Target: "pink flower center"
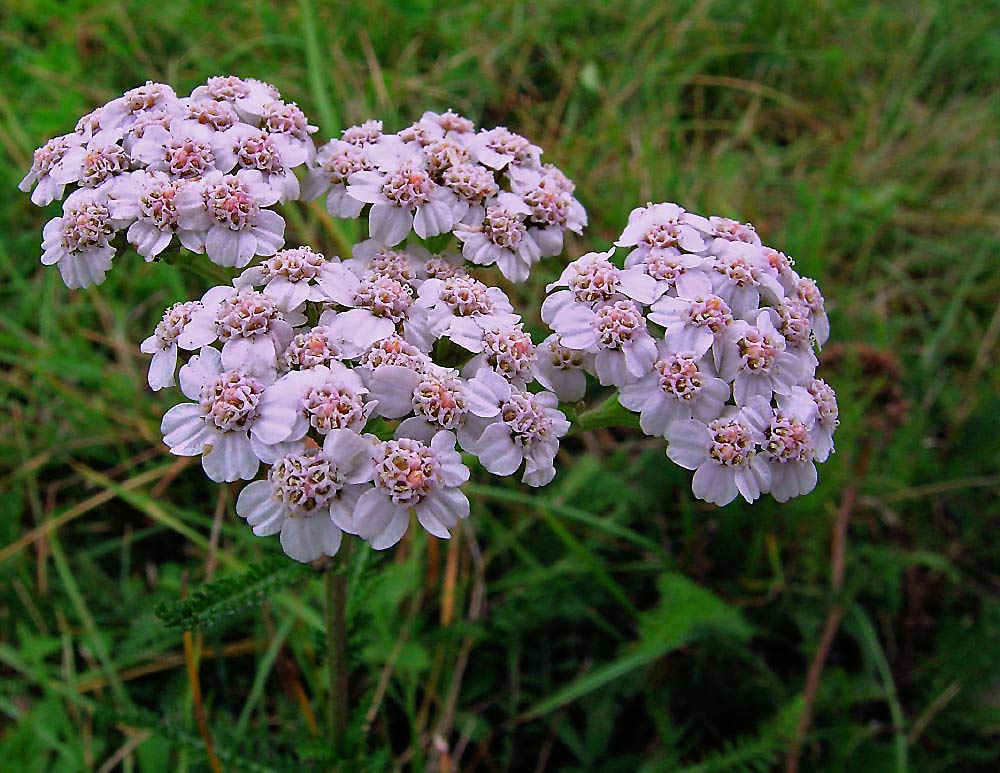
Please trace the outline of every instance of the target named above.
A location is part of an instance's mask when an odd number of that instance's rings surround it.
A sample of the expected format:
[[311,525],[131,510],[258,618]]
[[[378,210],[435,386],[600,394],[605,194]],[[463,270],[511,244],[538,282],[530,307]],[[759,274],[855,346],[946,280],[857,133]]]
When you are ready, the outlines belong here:
[[497,372],[509,379],[518,378],[527,378],[531,371],[532,366],[537,360],[535,348],[528,334],[519,325],[513,327],[493,328],[484,332],[483,339],[487,362]]
[[310,132],[308,121],[303,111],[293,103],[271,102],[264,107],[263,123],[267,130],[273,133],[285,134],[303,141],[308,141]]
[[454,429],[461,423],[467,410],[467,402],[459,379],[451,375],[451,370],[441,374],[426,373],[414,390],[412,401],[414,412],[425,417],[429,421],[437,424],[446,429]]
[[168,349],[183,330],[194,312],[203,307],[200,301],[189,301],[176,303],[165,312],[160,322],[156,326],[154,334],[161,349]]
[[247,338],[268,333],[272,322],[284,318],[273,302],[261,293],[254,290],[242,290],[232,297],[221,302],[216,313],[216,326],[220,340],[225,341],[235,336]]
[[613,296],[617,288],[619,275],[619,269],[604,257],[590,260],[577,260],[573,266],[575,275],[569,279],[568,285],[579,302],[590,303],[608,299]]
[[185,109],[187,118],[200,124],[212,127],[215,131],[224,131],[239,123],[239,116],[230,103],[211,100],[199,100],[187,104]]
[[324,435],[335,428],[361,430],[367,419],[363,398],[352,390],[341,386],[332,380],[321,385],[312,387],[302,400],[302,407],[308,417],[310,424]]
[[208,186],[205,192],[206,205],[213,218],[218,222],[228,226],[231,230],[238,231],[250,226],[259,211],[259,206],[245,186],[234,176],[226,176],[220,181]]
[[248,96],[250,90],[248,84],[242,79],[235,76],[215,76],[208,79],[206,85],[206,91],[212,98],[217,100],[232,101]]
[[369,368],[374,369],[384,365],[390,365],[403,367],[420,372],[424,368],[426,357],[420,350],[407,342],[399,336],[395,334],[375,343],[365,355],[364,362]]
[[692,301],[687,311],[687,318],[689,323],[695,326],[706,327],[717,334],[733,322],[733,316],[727,303],[717,295],[709,295]]
[[665,222],[651,225],[647,230],[640,238],[640,242],[652,249],[664,249],[678,246],[681,235],[681,228],[680,224],[673,222]]
[[346,184],[348,177],[355,172],[372,170],[374,166],[365,150],[358,146],[350,144],[339,144],[323,162],[322,167],[327,178],[332,185],[339,185]]
[[801,278],[798,282],[796,289],[797,297],[807,305],[811,314],[816,315],[824,314],[825,308],[825,303],[817,285],[812,279],[806,278]]
[[496,195],[499,191],[492,171],[477,164],[465,163],[458,163],[445,169],[441,178],[443,183],[460,196],[474,204],[480,204],[486,199]]
[[518,440],[525,446],[537,441],[544,441],[550,437],[552,426],[552,421],[546,414],[543,406],[539,404],[536,397],[529,393],[514,392],[508,400],[501,405],[500,418],[519,436]]
[[110,214],[107,206],[101,203],[92,201],[83,203],[66,211],[62,221],[62,244],[69,252],[77,252],[96,247],[106,245],[108,239],[114,232],[110,222]]
[[165,101],[170,97],[170,93],[160,84],[148,82],[143,86],[134,88],[123,94],[128,113],[135,113],[150,109]]
[[32,170],[39,178],[49,173],[54,165],[61,161],[68,150],[72,147],[67,141],[60,137],[56,137],[48,141],[41,147],[35,150],[33,156]]
[[469,153],[465,147],[447,138],[430,141],[423,150],[430,170],[433,174],[439,174],[451,167],[468,162],[470,158]]
[[811,325],[807,306],[799,300],[792,298],[777,309],[781,317],[781,322],[779,330],[784,338],[793,346],[800,346],[808,343],[811,335]]
[[523,215],[512,213],[502,206],[494,206],[487,208],[483,225],[484,233],[491,242],[504,249],[515,250],[519,247],[527,232]]
[[785,254],[771,248],[765,248],[763,251],[764,256],[772,270],[779,276],[784,276],[792,270],[793,261]]
[[100,147],[96,147],[88,150],[84,157],[81,184],[88,187],[96,187],[109,178],[123,173],[128,170],[130,160],[124,149],[116,144]]
[[718,419],[711,422],[708,426],[712,439],[712,444],[709,450],[710,457],[715,461],[726,466],[742,466],[747,464],[753,456],[755,449],[755,443],[752,431],[737,420],[731,419]]
[[310,369],[323,364],[328,364],[340,357],[340,347],[330,339],[325,328],[321,327],[315,327],[309,332],[296,335],[282,356],[282,360],[286,368],[291,369],[295,368]]
[[444,280],[439,297],[454,311],[457,316],[468,316],[476,314],[490,314],[493,310],[493,304],[488,294],[486,285],[469,276],[458,275]]
[[619,349],[626,343],[632,340],[638,332],[645,329],[644,319],[638,308],[631,301],[618,301],[612,304],[600,307],[596,310],[598,335],[601,343],[605,348]]
[[391,172],[386,176],[382,186],[382,192],[388,200],[397,206],[407,208],[419,206],[427,202],[435,186],[428,172],[419,166],[417,162],[407,161]]
[[680,401],[690,401],[696,398],[703,388],[704,376],[699,370],[695,359],[689,356],[681,355],[669,355],[665,358],[657,361],[654,365],[655,370],[659,373],[659,385],[662,391]]
[[839,423],[839,411],[834,390],[824,380],[816,378],[808,385],[808,390],[816,403],[819,423],[831,427],[836,427]]
[[757,285],[757,268],[741,256],[732,255],[717,258],[713,269],[740,286]]
[[713,228],[713,235],[729,241],[751,243],[756,242],[756,232],[754,228],[751,224],[743,224],[738,221],[727,218],[717,218],[710,218]]
[[418,279],[417,272],[406,253],[393,250],[384,250],[374,255],[370,262],[370,270],[374,274],[389,278],[399,283],[412,284]]
[[814,453],[813,445],[805,425],[797,419],[779,413],[772,422],[769,431],[768,437],[765,443],[765,451],[769,459],[782,463],[796,461],[810,461]]
[[352,145],[361,146],[372,144],[382,137],[383,133],[383,125],[381,121],[375,120],[370,120],[356,126],[350,127],[342,132],[342,140]]
[[446,131],[453,131],[457,133],[469,133],[473,132],[475,128],[472,121],[450,109],[436,117],[436,122]]
[[525,138],[511,132],[504,127],[498,127],[486,133],[486,146],[500,155],[512,157],[516,163],[522,164],[531,159],[531,143]]
[[280,152],[273,139],[263,132],[256,132],[241,139],[240,143],[235,149],[238,162],[243,168],[255,169],[268,174],[278,174],[284,170]]
[[202,176],[211,169],[214,163],[214,155],[208,144],[192,138],[174,138],[169,141],[165,148],[165,159],[169,173],[175,176],[185,178],[196,178]]
[[547,177],[543,177],[536,186],[528,190],[521,195],[532,211],[532,218],[541,223],[552,226],[565,226],[568,221],[569,212],[572,201],[572,196]]
[[313,511],[334,500],[343,487],[342,479],[333,463],[321,455],[299,454],[291,454],[278,460],[268,472],[268,477],[278,499],[291,508],[306,512],[301,514],[313,515]]
[[442,257],[434,256],[425,261],[424,267],[429,276],[433,278],[446,279],[465,275],[465,270]]
[[684,274],[687,269],[681,264],[679,251],[673,250],[657,250],[652,251],[646,256],[645,263],[646,273],[658,281],[664,281],[673,286],[678,278]]
[[179,182],[156,182],[144,191],[139,200],[140,211],[142,218],[151,222],[162,231],[172,231],[177,223],[177,214],[175,198],[180,186]]
[[247,376],[237,371],[226,371],[202,387],[199,404],[202,415],[213,422],[217,428],[223,431],[233,431],[245,429],[256,417],[258,404],[265,387],[263,383],[255,378]]
[[262,264],[263,273],[269,282],[273,277],[281,276],[294,283],[314,278],[325,263],[325,257],[308,247],[302,247],[294,249],[281,250]]
[[551,363],[553,367],[564,370],[575,369],[581,369],[584,365],[584,357],[583,352],[570,349],[562,345],[557,339],[554,338],[548,342],[547,346]]
[[355,296],[355,304],[359,307],[368,309],[376,316],[386,318],[397,324],[406,318],[407,312],[412,302],[412,292],[409,287],[387,276],[371,275],[362,280]]
[[440,463],[434,451],[419,441],[407,438],[383,442],[375,452],[374,461],[376,466],[375,485],[387,491],[395,503],[406,506],[413,506],[418,504],[437,487],[443,483],[443,476]]
[[743,362],[743,367],[750,371],[766,373],[771,369],[779,352],[784,349],[784,344],[770,335],[762,332],[755,328],[750,328],[737,342],[739,352]]

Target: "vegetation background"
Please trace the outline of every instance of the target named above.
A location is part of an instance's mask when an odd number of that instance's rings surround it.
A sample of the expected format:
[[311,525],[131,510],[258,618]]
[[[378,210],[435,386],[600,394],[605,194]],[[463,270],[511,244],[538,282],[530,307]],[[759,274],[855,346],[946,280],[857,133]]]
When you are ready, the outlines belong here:
[[[1000,763],[1000,274],[997,261],[1000,226],[1000,7],[992,0],[812,0],[787,5],[766,0],[455,2],[369,0],[363,3],[286,2],[7,0],[0,9],[0,402],[0,767],[5,771],[198,771],[212,769],[194,715],[203,708],[216,754],[226,770],[709,771],[781,769],[796,759],[809,771],[995,771]],[[146,79],[167,81],[184,93],[210,75],[231,73],[271,80],[319,124],[321,139],[372,116],[396,131],[428,109],[456,108],[485,126],[503,124],[535,140],[576,182],[592,224],[566,255],[607,247],[634,207],[653,199],[751,221],[825,290],[834,330],[821,371],[840,393],[842,426],[816,492],[792,503],[706,508],[690,495],[690,474],[667,462],[660,444],[629,430],[601,430],[565,443],[558,480],[540,492],[480,475],[468,486],[474,514],[450,544],[413,536],[385,555],[355,549],[348,569],[352,729],[336,748],[322,729],[323,663],[321,583],[278,560],[277,540],[256,540],[232,512],[236,487],[220,492],[191,461],[171,458],[159,441],[158,419],[177,394],[149,392],[137,344],[173,300],[201,295],[205,279],[126,255],[98,290],[71,292],[38,263],[41,226],[57,209],[41,213],[14,189],[38,144],[72,128],[77,117]],[[353,233],[314,206],[292,220],[289,238],[333,251]],[[549,259],[517,293],[523,309],[533,309],[561,263]],[[154,611],[213,580],[214,605]],[[195,699],[189,666],[197,661],[201,696]]]

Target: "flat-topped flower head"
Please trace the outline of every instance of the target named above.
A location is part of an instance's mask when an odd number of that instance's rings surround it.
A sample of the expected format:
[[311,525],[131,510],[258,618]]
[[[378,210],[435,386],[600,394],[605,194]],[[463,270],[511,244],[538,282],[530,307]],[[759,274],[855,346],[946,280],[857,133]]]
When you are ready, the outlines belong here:
[[26,193],[34,187],[31,196],[31,201],[38,206],[44,206],[56,199],[62,197],[66,185],[74,180],[75,171],[82,162],[83,155],[87,152],[83,149],[84,140],[80,135],[70,134],[51,139],[42,146],[34,151],[31,168],[19,184],[19,190]]
[[653,251],[672,248],[692,252],[700,252],[705,249],[705,244],[697,228],[704,219],[688,214],[684,209],[673,203],[659,203],[637,208],[630,213],[628,224],[615,244],[624,247],[637,247],[632,253],[642,257]]
[[152,355],[147,376],[149,385],[155,391],[175,384],[174,372],[177,360],[177,340],[196,312],[202,310],[203,306],[200,301],[177,302],[165,311],[153,334],[142,342],[140,349],[144,353]]
[[619,399],[624,408],[640,413],[640,425],[645,434],[665,437],[672,423],[693,418],[706,423],[720,417],[730,396],[730,385],[718,377],[710,359],[687,353],[672,352],[664,341],[657,343],[658,357],[651,371],[636,382],[621,388]]
[[758,452],[765,438],[765,429],[771,424],[772,412],[768,402],[759,397],[742,409],[727,409],[723,416],[706,424],[695,419],[674,422],[667,430],[668,457],[683,468],[696,470],[693,481],[693,492],[699,499],[722,506],[729,503],[740,493],[747,502],[752,502],[769,489],[771,478],[769,465]]
[[352,512],[373,474],[370,442],[349,430],[337,430],[328,435],[323,448],[290,453],[277,459],[269,470],[267,479],[251,483],[241,491],[236,507],[238,515],[247,519],[257,537],[280,533],[280,542],[285,553],[295,560],[306,562],[337,554],[343,534],[337,523],[351,523]]

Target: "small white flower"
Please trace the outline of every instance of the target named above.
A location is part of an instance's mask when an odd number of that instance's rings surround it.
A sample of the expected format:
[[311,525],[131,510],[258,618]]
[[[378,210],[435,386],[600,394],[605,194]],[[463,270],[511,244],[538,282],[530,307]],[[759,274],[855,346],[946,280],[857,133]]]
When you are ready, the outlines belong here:
[[310,124],[303,111],[294,103],[286,103],[278,100],[266,103],[263,107],[261,122],[262,127],[272,134],[284,135],[300,142],[309,149],[313,147],[309,136],[318,130],[317,126]]
[[78,189],[64,201],[63,216],[51,219],[43,229],[43,234],[41,262],[45,265],[58,265],[64,283],[71,289],[83,288],[103,282],[116,251],[110,242],[116,232],[129,221],[116,219],[111,212],[106,189]]
[[736,320],[725,333],[719,359],[719,374],[726,380],[733,382],[733,392],[737,405],[745,405],[753,396],[759,396],[770,402],[773,393],[788,394],[802,376],[804,365],[798,358],[786,351],[784,339],[774,326],[770,310],[760,310],[754,326],[742,320]]
[[553,333],[537,346],[537,368],[535,374],[536,380],[549,390],[553,392],[564,402],[575,402],[582,399],[586,391],[586,371],[592,371],[594,355],[585,351],[566,347],[558,334]]
[[348,218],[358,218],[365,204],[347,194],[348,180],[353,173],[375,170],[375,164],[371,156],[369,146],[333,139],[319,149],[315,161],[316,165],[311,168],[303,189],[303,197],[309,200],[314,199],[326,193],[326,207],[329,213],[335,217]]
[[233,76],[217,76],[209,78],[205,84],[196,88],[191,95],[192,100],[210,99],[231,102],[243,118],[251,123],[256,124],[264,113],[266,105],[280,100],[280,94],[274,86],[255,79],[244,79]]
[[421,239],[448,232],[465,215],[469,204],[461,200],[453,191],[434,182],[429,171],[418,158],[410,156],[400,160],[384,171],[362,171],[352,174],[348,180],[347,195],[358,201],[373,204],[369,214],[369,235],[390,247],[403,241],[412,229]]
[[245,270],[233,283],[238,288],[253,286],[263,286],[262,294],[273,300],[282,310],[295,310],[307,300],[319,301],[325,298],[316,281],[327,261],[323,254],[313,251],[309,246],[302,246],[297,248],[280,250],[259,265]]
[[44,206],[63,196],[65,186],[74,180],[75,170],[79,167],[86,152],[83,146],[86,140],[80,134],[72,133],[51,139],[41,147],[34,151],[31,168],[19,184],[19,190],[26,193],[34,187],[31,196],[31,201],[38,206]]
[[283,134],[271,134],[246,124],[238,124],[213,136],[212,143],[217,168],[226,174],[234,168],[258,170],[262,175],[263,182],[278,192],[281,200],[297,199],[299,195],[299,182],[293,170],[307,161],[308,153],[304,145]]
[[671,293],[678,296],[688,298],[712,293],[711,271],[713,266],[713,259],[691,254],[682,253],[676,248],[656,248],[644,253],[635,249],[625,261],[625,268],[642,270],[657,282],[656,297]]
[[673,353],[662,340],[657,346],[658,358],[651,370],[635,383],[622,387],[619,398],[621,405],[630,410],[640,413],[640,426],[647,435],[665,437],[671,425],[675,422],[694,418],[706,424],[720,417],[730,394],[730,385],[718,377],[709,359],[683,353]]
[[395,365],[383,365],[372,370],[368,383],[371,397],[377,402],[376,413],[388,419],[401,418],[410,414],[415,414],[402,422],[397,430],[397,434],[426,439],[434,432],[442,429],[459,431],[459,440],[465,450],[470,450],[461,431],[469,411],[468,398],[465,385],[456,370],[429,364],[418,371]]
[[806,416],[796,415],[780,409],[775,411],[765,432],[761,454],[770,471],[770,482],[769,493],[779,502],[785,502],[792,498],[806,494],[814,489],[817,481],[817,471],[814,462],[815,450],[810,432],[814,412]]
[[769,303],[780,303],[784,297],[784,291],[777,277],[766,258],[761,247],[741,242],[726,242],[716,255],[711,274],[714,293],[725,299],[736,316],[743,316],[758,309],[762,295]]
[[[260,457],[272,459],[267,443],[256,436],[263,425],[258,422],[258,408],[262,395],[269,383],[267,379],[248,375],[238,370],[224,370],[219,350],[204,347],[181,370],[179,376],[183,394],[197,402],[177,404],[164,415],[161,425],[165,443],[173,454],[181,456],[202,456],[202,465],[209,478],[217,482],[252,479],[259,469]],[[274,416],[275,424],[291,429],[295,414],[289,409],[286,416]]]
[[168,247],[175,235],[183,246],[195,252],[202,252],[202,232],[188,230],[180,227],[178,222],[177,195],[194,182],[186,179],[172,179],[165,173],[139,170],[126,177],[120,178],[110,189],[110,204],[113,216],[123,219],[134,219],[126,234],[126,239],[147,261],[151,261]]
[[132,156],[149,171],[162,171],[174,178],[198,179],[216,169],[216,160],[212,145],[214,131],[211,127],[192,121],[173,121],[169,130],[160,125],[146,126],[140,138],[135,141],[131,150]]
[[380,550],[390,547],[400,540],[408,528],[411,511],[415,513],[420,525],[431,534],[440,538],[450,538],[450,530],[469,515],[469,501],[458,487],[469,479],[469,470],[462,464],[460,455],[455,451],[454,433],[441,431],[435,434],[429,443],[403,437],[380,443],[372,454],[375,467],[374,488],[362,495],[354,509],[352,522],[340,525],[344,530],[357,534],[370,542],[373,548]]
[[280,364],[282,368],[288,370],[313,368],[319,365],[329,365],[335,361],[339,361],[344,353],[341,339],[325,326],[315,326],[307,332],[297,333],[280,358]]
[[181,104],[170,85],[148,81],[144,85],[127,91],[124,95],[113,100],[101,108],[99,120],[102,129],[113,129],[123,126],[127,126],[149,113],[178,113]]
[[203,308],[201,301],[177,302],[165,311],[153,334],[142,342],[140,349],[143,353],[152,355],[148,372],[148,384],[155,391],[175,384],[174,374],[177,360],[178,339],[195,312]]
[[815,282],[808,278],[800,278],[796,285],[795,292],[798,299],[805,304],[809,311],[810,322],[818,345],[822,346],[829,338],[830,328],[829,320],[825,310],[825,301]]
[[520,196],[531,210],[531,219],[540,224],[579,234],[587,224],[587,214],[581,203],[573,196],[574,186],[562,172],[552,165],[546,165],[540,170],[512,166],[509,170],[513,192]]
[[815,422],[810,428],[816,460],[823,463],[834,450],[833,435],[839,423],[839,411],[834,390],[823,379],[813,378],[804,389],[796,386],[788,396],[778,396],[778,404],[781,409],[798,416],[809,415],[810,408],[815,411]]
[[502,190],[495,198],[486,202],[485,215],[480,225],[461,224],[455,227],[455,235],[463,244],[462,253],[466,259],[479,265],[497,265],[505,277],[514,282],[521,282],[527,279],[531,267],[544,255],[554,255],[561,251],[561,231],[556,245],[552,239],[558,229],[529,228],[526,220],[532,211],[519,196]]
[[283,550],[289,557],[302,562],[314,561],[324,555],[331,556],[336,554],[341,544],[342,532],[338,523],[352,523],[354,510],[362,493],[371,489],[366,484],[374,474],[371,443],[350,430],[334,430],[327,437],[322,449],[293,453],[279,458],[269,470],[267,479],[251,483],[242,490],[237,500],[237,514],[246,519],[258,537],[279,533]]
[[479,319],[484,324],[515,324],[520,321],[506,295],[500,288],[488,286],[463,272],[442,279],[432,278],[425,280],[420,286],[411,311],[411,319],[424,326],[431,341],[444,337],[458,338],[466,348],[473,350],[480,335],[481,325],[470,327],[459,322],[463,318]]
[[536,168],[540,165],[541,148],[532,144],[525,138],[510,131],[504,127],[498,127],[488,130],[482,130],[469,140],[468,145],[474,159],[487,166],[498,170],[503,169],[509,165]]
[[657,347],[649,333],[640,307],[633,300],[623,299],[599,305],[594,310],[583,304],[568,304],[555,317],[551,326],[567,347],[595,352],[594,368],[601,384],[621,387],[636,381],[648,372],[657,358]]
[[670,350],[690,352],[699,357],[711,349],[734,321],[733,313],[725,300],[714,294],[695,293],[678,297],[664,296],[654,303],[648,316],[649,320],[665,328],[665,339]]
[[[620,269],[610,261],[614,252],[613,248],[607,252],[590,252],[568,264],[559,279],[545,287],[550,294],[542,304],[541,315],[543,320],[550,324],[558,314],[573,303],[585,305],[590,308],[618,299],[623,295],[645,305],[653,303],[658,298],[656,281],[639,268]],[[557,287],[565,287],[569,289],[552,292]]]
[[[538,360],[537,352],[529,334],[524,331],[521,323],[511,325],[498,323],[488,317],[472,318],[467,317],[456,320],[451,327],[453,331],[458,324],[465,323],[475,325],[477,330],[470,338],[474,347],[470,350],[477,353],[463,368],[463,375],[470,377],[474,375],[482,368],[488,368],[521,387],[533,380]],[[457,337],[451,339],[461,344],[464,339]],[[478,333],[479,338],[472,337]]]
[[226,267],[243,267],[256,255],[271,256],[283,245],[285,223],[281,216],[265,208],[277,202],[279,194],[263,181],[257,170],[242,170],[235,175],[225,175],[217,171],[210,172],[196,185],[183,190],[177,195],[178,223],[184,229],[204,232],[205,253],[215,262]]
[[637,208],[630,213],[627,226],[615,244],[622,247],[635,247],[629,257],[636,256],[638,260],[645,258],[652,250],[672,248],[677,248],[692,253],[702,252],[706,246],[698,230],[698,225],[705,226],[704,219],[689,213],[674,203],[659,203]]
[[695,497],[724,507],[739,494],[748,502],[752,502],[768,490],[771,482],[769,466],[758,452],[772,417],[771,408],[764,399],[756,397],[741,409],[728,408],[722,417],[707,424],[695,419],[674,422],[667,431],[668,457],[683,468],[695,470],[692,486]]

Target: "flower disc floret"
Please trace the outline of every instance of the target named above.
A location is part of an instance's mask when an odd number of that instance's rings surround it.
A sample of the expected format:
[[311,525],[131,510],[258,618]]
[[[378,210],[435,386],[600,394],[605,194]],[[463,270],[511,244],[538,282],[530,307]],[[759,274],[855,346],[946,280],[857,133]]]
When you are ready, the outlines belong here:
[[352,145],[359,146],[364,146],[376,143],[383,135],[383,123],[379,120],[369,120],[357,125],[343,130],[342,135],[342,140]]
[[524,216],[510,211],[502,205],[487,207],[483,225],[483,232],[492,243],[504,249],[515,250],[520,246],[527,233],[527,228],[524,222]]
[[645,331],[645,321],[640,310],[630,301],[618,301],[601,307],[596,310],[597,322],[597,330],[600,343],[607,348],[620,349],[626,342],[630,341],[641,331]]
[[419,206],[429,201],[434,185],[429,173],[416,161],[406,161],[388,173],[385,178],[382,185],[382,193],[391,203],[404,208]]
[[711,436],[711,444],[708,455],[715,461],[723,465],[731,467],[739,467],[747,465],[753,457],[756,449],[756,444],[752,430],[738,420],[721,418],[708,423],[708,429]]
[[205,203],[212,218],[232,230],[239,231],[249,226],[260,211],[260,206],[246,186],[235,176],[227,176],[207,186],[204,193]]
[[224,342],[233,337],[249,338],[268,333],[273,322],[284,318],[273,301],[255,290],[243,290],[221,301],[216,312],[216,327],[219,339]]
[[493,312],[493,304],[486,285],[470,276],[464,275],[456,275],[445,279],[442,284],[440,295],[441,300],[448,305],[456,316],[469,316],[477,314],[487,315]]
[[500,189],[496,182],[492,171],[480,165],[471,163],[458,163],[446,168],[441,175],[441,182],[464,199],[473,204],[481,204],[486,200],[497,195]]
[[445,429],[454,429],[460,425],[467,411],[467,400],[463,390],[461,381],[449,371],[437,372],[424,372],[413,393],[412,402],[414,413]]
[[310,280],[316,277],[326,262],[325,256],[306,246],[292,249],[281,250],[263,262],[262,267],[263,278],[267,281],[275,277],[283,277],[290,282],[298,282]]
[[737,342],[737,344],[743,367],[751,371],[766,373],[771,370],[780,351],[784,351],[784,342],[755,327],[747,327]]
[[686,313],[688,323],[695,326],[707,328],[717,335],[733,322],[733,315],[727,303],[719,296],[712,294],[691,301]]
[[510,398],[505,401],[500,409],[500,418],[517,434],[516,438],[524,447],[534,442],[542,442],[552,439],[553,420],[546,414],[545,407],[541,405],[533,394],[525,392],[512,391]]
[[373,370],[382,366],[399,366],[415,371],[422,371],[427,363],[427,356],[417,348],[399,336],[394,334],[373,344],[362,360],[364,365]]
[[139,199],[139,211],[142,218],[151,222],[162,231],[171,231],[176,228],[178,219],[176,196],[182,184],[178,181],[165,180],[151,182],[144,190]]
[[340,360],[341,348],[339,344],[329,333],[325,327],[317,326],[308,332],[297,334],[282,355],[282,362],[286,369],[310,369],[320,365],[328,365],[335,360]]
[[362,279],[355,296],[355,303],[357,307],[369,309],[376,316],[386,318],[395,323],[399,323],[406,318],[408,310],[413,301],[412,292],[408,286],[388,276],[370,275]]
[[343,487],[343,483],[335,465],[322,455],[316,454],[291,454],[277,460],[268,472],[268,478],[272,485],[276,497],[289,508],[295,508],[309,513],[329,503]]
[[383,442],[374,452],[374,461],[376,470],[375,485],[387,492],[396,505],[413,506],[418,504],[442,484],[442,471],[440,463],[434,451],[422,442],[408,438]]
[[237,371],[226,371],[210,380],[202,387],[199,402],[199,407],[202,415],[221,431],[233,431],[245,429],[256,417],[259,402],[266,386],[262,381]]
[[173,176],[190,179],[199,178],[214,167],[215,159],[210,145],[206,142],[190,137],[176,137],[169,139],[164,148],[164,158],[166,165],[166,170]]
[[114,232],[108,206],[101,201],[85,200],[77,206],[67,209],[62,220],[62,245],[68,252],[77,252],[105,245]]
[[302,399],[302,407],[312,427],[323,435],[334,429],[350,429],[361,430],[367,419],[363,398],[352,390],[332,381],[311,387]]
[[530,337],[518,324],[517,326],[498,326],[485,329],[483,335],[484,353],[488,364],[497,372],[509,379],[526,379],[530,376],[531,370],[537,359],[536,349]]
[[591,303],[609,299],[615,294],[617,287],[620,270],[603,255],[594,254],[594,258],[587,260],[577,260],[572,265],[574,274],[568,278],[568,285],[578,302]]
[[82,185],[89,187],[96,187],[112,177],[122,174],[128,170],[130,165],[130,158],[123,148],[116,143],[102,146],[96,146],[88,149],[84,155],[80,181]]
[[165,311],[160,322],[155,326],[154,335],[159,348],[164,350],[174,345],[176,339],[182,332],[194,313],[201,310],[203,306],[200,301],[189,301],[175,303]]
[[211,127],[214,131],[222,132],[240,123],[240,118],[234,107],[229,102],[210,100],[198,100],[188,102],[184,109],[186,118],[204,126]]
[[791,462],[806,462],[811,461],[814,455],[814,450],[807,426],[797,418],[787,415],[779,411],[773,419],[764,443],[764,452],[768,459],[774,461],[782,463]]
[[654,368],[658,375],[658,382],[661,390],[681,401],[692,401],[701,393],[706,377],[699,370],[696,358],[683,354],[672,354],[656,361]]

